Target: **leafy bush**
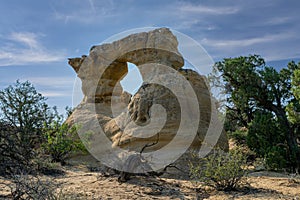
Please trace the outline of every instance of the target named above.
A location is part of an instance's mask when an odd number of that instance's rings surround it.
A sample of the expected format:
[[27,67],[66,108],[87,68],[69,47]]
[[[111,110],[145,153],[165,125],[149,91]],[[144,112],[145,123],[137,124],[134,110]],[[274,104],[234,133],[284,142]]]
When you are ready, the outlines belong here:
[[240,130],[236,130],[231,132],[232,131],[227,132],[227,134],[230,139],[234,139],[235,142],[240,145],[245,144],[246,144],[247,134],[248,136],[248,130],[246,129],[238,129]]
[[44,133],[46,138],[46,142],[42,145],[45,152],[51,156],[53,162],[60,162],[61,164],[65,164],[65,160],[67,159],[69,155],[75,152],[82,151],[86,151],[84,146],[80,139],[78,138],[77,133],[77,126],[70,127],[66,124],[65,123],[61,124],[59,121],[55,121],[46,129]]
[[270,147],[267,152],[264,159],[265,159],[265,164],[268,170],[279,170],[287,167],[286,154],[286,149],[282,147],[278,146],[273,146],[275,147]]
[[242,183],[242,178],[245,174],[246,171],[242,168],[246,163],[246,159],[240,149],[236,149],[225,152],[221,150],[214,150],[211,154],[204,158],[199,160],[199,163],[196,164],[190,163],[190,167],[191,177],[197,180],[215,188],[218,190],[223,190],[227,191],[235,189]]

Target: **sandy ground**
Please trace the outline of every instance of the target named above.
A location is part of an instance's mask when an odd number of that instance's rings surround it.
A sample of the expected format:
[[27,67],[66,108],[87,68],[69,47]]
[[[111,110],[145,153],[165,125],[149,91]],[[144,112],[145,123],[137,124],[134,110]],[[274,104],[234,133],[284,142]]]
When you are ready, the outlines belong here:
[[[90,172],[89,169],[84,166],[70,166],[66,167],[63,167],[65,174],[54,178],[57,183],[61,183],[61,191],[64,193],[70,193],[74,197],[81,197],[81,199],[139,199],[211,199],[215,200],[228,199],[242,199],[246,200],[251,199],[289,199],[300,200],[300,177],[298,176],[285,175],[272,172],[257,172],[249,174],[247,178],[248,185],[246,185],[237,191],[226,192],[218,191],[208,187],[201,187],[196,183],[191,181],[149,177],[135,176],[125,183],[119,183],[117,175],[108,176],[105,174],[98,172]],[[9,188],[4,185],[10,182],[0,177],[0,193],[3,199],[8,199]]]

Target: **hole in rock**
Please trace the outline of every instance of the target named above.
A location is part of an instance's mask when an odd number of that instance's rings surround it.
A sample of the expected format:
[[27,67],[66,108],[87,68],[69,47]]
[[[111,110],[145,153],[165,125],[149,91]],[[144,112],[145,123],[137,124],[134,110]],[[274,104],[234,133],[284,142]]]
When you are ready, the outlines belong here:
[[128,72],[126,75],[120,82],[123,88],[123,90],[128,92],[133,95],[135,94],[142,84],[143,82],[142,77],[137,66],[132,63],[128,62],[127,63],[128,68]]

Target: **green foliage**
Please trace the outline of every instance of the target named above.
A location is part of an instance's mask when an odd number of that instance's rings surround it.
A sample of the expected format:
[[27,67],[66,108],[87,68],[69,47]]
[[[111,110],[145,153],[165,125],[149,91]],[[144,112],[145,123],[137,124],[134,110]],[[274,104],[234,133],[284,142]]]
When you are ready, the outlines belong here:
[[[298,138],[298,141],[300,141],[300,69],[296,69],[294,72],[292,79],[292,89],[291,89],[295,97],[296,98],[291,99],[289,103],[286,108],[287,116],[288,114],[288,119],[294,128],[293,134]],[[299,159],[300,156],[296,154],[294,154],[294,158],[295,160]],[[290,63],[293,64],[295,63]]]
[[220,150],[215,150],[209,155],[196,164],[190,163],[190,167],[191,177],[206,184],[215,188],[218,190],[224,190],[226,191],[235,189],[242,184],[242,178],[245,174],[246,171],[242,168],[246,165],[246,159],[244,155],[240,149],[234,149],[227,152]]
[[[24,171],[36,169],[46,170],[47,163],[40,162],[40,160],[48,160],[46,159],[36,159],[47,157],[44,153],[50,155],[53,161],[64,163],[67,156],[76,151],[85,149],[83,145],[77,136],[76,126],[70,128],[65,124],[62,123],[63,117],[58,114],[55,108],[51,110],[46,103],[46,98],[44,97],[35,90],[34,86],[27,81],[23,83],[18,81],[13,85],[9,86],[0,92],[0,172],[4,174],[13,174],[17,171]],[[69,108],[69,114],[71,111]]]
[[[291,100],[286,109],[286,110],[288,114],[288,118],[291,123],[297,126],[299,130],[300,124],[300,69],[294,71],[294,74],[292,78],[292,91],[295,97],[295,99]],[[299,136],[300,138],[300,133]]]
[[[233,132],[237,130],[241,127],[249,128],[248,144],[262,156],[273,155],[275,150],[270,148],[273,146],[279,146],[288,152],[285,156],[287,162],[285,166],[289,165],[296,169],[300,169],[300,149],[296,139],[299,135],[300,125],[293,123],[298,120],[300,107],[297,95],[299,86],[299,76],[300,64],[295,64],[294,62],[290,62],[287,67],[277,71],[273,68],[265,65],[264,59],[257,55],[251,55],[247,57],[228,58],[215,64],[214,69],[216,72],[220,73],[225,85],[226,93],[228,98],[227,107],[228,108],[225,123],[225,129]],[[270,114],[258,117],[257,114],[261,112]],[[279,162],[277,166],[283,166]],[[276,154],[284,151],[279,150]],[[219,77],[215,76],[216,80]]]
[[246,129],[240,129],[238,130],[237,130],[230,132],[231,131],[227,132],[227,134],[229,139],[233,139],[237,144],[241,145],[246,144],[246,140],[248,135],[248,130]]
[[288,113],[288,119],[293,125],[297,125],[299,128],[300,124],[300,102],[296,101],[293,101],[288,104],[286,108],[286,112]]
[[67,117],[70,117],[74,110],[72,107],[66,106],[65,108]]
[[9,86],[0,92],[0,100],[1,120],[16,130],[16,133],[24,145],[31,147],[37,142],[41,139],[42,131],[44,124],[52,119],[53,116],[50,109],[46,103],[46,98],[36,91],[33,85],[27,81],[23,83],[17,81],[13,86]]
[[247,138],[247,142],[248,146],[252,149],[259,155],[263,156],[265,155],[268,148],[276,145],[283,142],[284,140],[284,135],[281,131],[279,125],[278,127],[278,123],[272,114],[273,113],[267,112],[257,112],[253,120],[250,125]]
[[[239,121],[240,125],[247,127],[248,123],[253,119],[253,110],[255,106],[255,102],[251,94],[259,95],[259,93],[264,92],[260,90],[258,85],[261,84],[261,80],[259,76],[259,72],[263,67],[265,63],[263,59],[258,56],[254,55],[254,56],[224,59],[224,62],[217,62],[214,67],[218,71],[222,74],[222,76],[225,86],[226,92],[229,96],[228,101],[228,114],[231,118]],[[248,83],[254,84],[252,85]]]
[[80,139],[78,138],[77,133],[77,126],[72,126],[71,128],[66,124],[65,123],[61,124],[62,123],[58,121],[54,121],[45,131],[44,133],[46,138],[46,142],[42,145],[46,153],[50,155],[52,157],[52,161],[55,162],[61,162],[63,165],[70,154],[80,151],[86,151],[84,146]]
[[294,75],[292,79],[292,84],[293,88],[292,89],[293,93],[297,100],[298,99],[300,102],[300,69],[294,71]]
[[287,154],[286,149],[285,147],[279,146],[274,146],[272,147],[268,147],[267,151],[266,149],[265,159],[265,163],[268,170],[279,170],[287,167],[288,162],[286,159]]
[[0,163],[1,169],[0,171],[5,173],[14,169],[15,168],[22,168],[29,167],[32,158],[36,157],[36,147],[42,142],[43,138],[42,132],[45,124],[47,124],[55,117],[46,103],[46,98],[45,98],[35,90],[34,86],[27,81],[22,83],[18,81],[16,83],[0,91]]

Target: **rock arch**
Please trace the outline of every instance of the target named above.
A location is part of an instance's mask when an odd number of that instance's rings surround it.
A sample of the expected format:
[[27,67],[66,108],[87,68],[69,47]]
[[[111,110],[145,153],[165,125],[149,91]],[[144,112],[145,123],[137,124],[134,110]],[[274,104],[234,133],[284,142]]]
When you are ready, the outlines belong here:
[[[168,66],[178,72],[188,80],[197,96],[200,110],[200,118],[197,135],[189,149],[199,149],[207,131],[211,118],[211,96],[205,78],[192,70],[181,69],[184,64],[184,60],[177,48],[178,43],[176,38],[168,28],[161,28],[148,32],[144,32],[130,35],[120,40],[108,44],[104,44],[92,47],[88,56],[83,56],[80,58],[73,58],[69,59],[69,63],[73,68],[82,82],[82,89],[84,97],[81,103],[67,121],[70,124],[74,124],[76,120],[74,120],[75,116],[84,124],[88,124],[94,116],[89,112],[90,106],[95,106],[96,110],[96,117],[103,130],[112,143],[112,147],[118,147],[133,151],[140,152],[145,145],[156,142],[157,143],[146,150],[148,151],[156,151],[169,143],[173,138],[177,130],[180,123],[180,109],[171,92],[156,85],[147,84],[147,80],[151,79],[155,76],[159,76],[156,66],[161,65]],[[136,131],[135,127],[129,127],[130,122],[133,121],[137,124],[144,124],[150,117],[150,108],[153,103],[161,104],[166,108],[168,112],[166,125],[162,128],[158,139],[157,134],[151,137],[134,137],[132,134]],[[142,76],[145,83],[133,97],[122,89],[120,82],[128,72],[127,61],[135,64],[140,70]],[[226,135],[223,131],[217,145],[225,150],[229,148]],[[113,102],[118,105],[115,113],[111,106]],[[122,110],[127,108],[127,111],[122,112]],[[170,84],[176,80],[170,80]],[[101,149],[99,149],[97,153],[101,153]],[[179,147],[174,147],[174,151]],[[179,158],[178,164],[181,166]],[[182,165],[186,166],[186,162]]]

